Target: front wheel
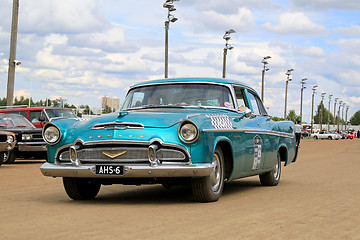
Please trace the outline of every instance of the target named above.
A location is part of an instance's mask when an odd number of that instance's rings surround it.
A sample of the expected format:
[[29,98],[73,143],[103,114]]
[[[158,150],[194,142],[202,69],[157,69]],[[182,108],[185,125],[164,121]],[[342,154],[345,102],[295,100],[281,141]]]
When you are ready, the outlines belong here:
[[278,156],[274,167],[272,170],[261,175],[259,175],[260,181],[262,185],[267,186],[275,186],[279,183],[281,174],[281,161],[279,156]]
[[192,191],[195,199],[202,202],[212,202],[217,201],[220,197],[222,193],[224,185],[224,161],[223,154],[220,148],[217,147],[214,153],[212,163],[214,167],[213,171],[210,176],[203,177],[199,178],[193,178],[191,182],[192,187]]
[[15,161],[16,157],[16,153],[13,149],[13,151],[8,152],[7,151],[6,156],[4,160],[4,163],[9,164],[13,164]]
[[5,152],[0,152],[0,166],[1,166],[4,160],[5,156]]
[[72,178],[64,177],[63,180],[63,184],[66,192],[69,197],[74,200],[89,200],[95,198],[99,191],[101,186],[101,184],[95,182],[91,179],[79,178]]

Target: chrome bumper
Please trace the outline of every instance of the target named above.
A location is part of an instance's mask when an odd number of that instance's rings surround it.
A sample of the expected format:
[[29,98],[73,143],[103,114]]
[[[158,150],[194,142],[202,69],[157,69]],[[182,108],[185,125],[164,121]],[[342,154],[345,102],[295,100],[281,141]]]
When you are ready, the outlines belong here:
[[62,165],[51,163],[46,162],[39,168],[44,176],[59,177],[101,178],[135,178],[158,177],[194,177],[209,176],[212,172],[215,167],[211,164],[173,165],[167,165],[149,166],[145,165],[135,166],[130,166],[124,165],[124,175],[95,175],[95,165],[83,165],[79,166],[67,165]]
[[16,143],[16,142],[9,143],[7,142],[1,142],[0,145],[0,152],[4,152],[11,151],[14,147]]
[[23,152],[42,152],[47,151],[47,146],[45,142],[18,142],[18,151]]

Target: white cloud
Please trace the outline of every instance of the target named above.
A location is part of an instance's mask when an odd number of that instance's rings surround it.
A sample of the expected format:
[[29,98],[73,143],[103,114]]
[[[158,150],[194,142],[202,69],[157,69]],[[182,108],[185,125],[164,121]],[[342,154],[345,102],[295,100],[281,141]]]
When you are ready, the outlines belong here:
[[336,28],[335,31],[336,32],[344,34],[348,36],[360,36],[360,25],[352,25],[349,27],[344,27]]
[[325,56],[325,52],[322,48],[313,46],[313,47],[306,48],[301,50],[301,54],[308,56],[315,57],[323,57]]
[[298,8],[309,8],[324,11],[322,10],[335,9],[339,10],[337,9],[351,10],[360,9],[360,5],[358,0],[348,0],[344,1],[334,0],[310,0],[312,1],[306,0],[289,0]]
[[236,30],[238,32],[246,32],[252,30],[255,26],[255,18],[250,10],[246,8],[239,8],[237,12],[233,14],[225,14],[217,12],[213,10],[209,10],[200,12],[197,17],[196,21],[192,22],[193,27],[194,27],[199,31],[207,31],[210,29],[214,30],[218,30],[222,32],[231,28]]
[[325,33],[327,31],[325,27],[321,25],[313,23],[310,19],[300,12],[294,12],[292,13],[285,13],[279,16],[279,18],[278,25],[273,25],[270,23],[265,23],[262,27],[267,30],[271,32],[273,32],[281,34],[291,34],[295,33],[298,34],[313,35],[317,35]]
[[94,0],[79,0],[75,1],[69,0],[54,0],[50,1],[46,0],[32,0],[22,2],[20,9],[19,20],[19,24],[20,30],[28,32],[43,32],[68,33],[91,32],[100,29],[107,25],[109,22],[98,10],[98,3]]

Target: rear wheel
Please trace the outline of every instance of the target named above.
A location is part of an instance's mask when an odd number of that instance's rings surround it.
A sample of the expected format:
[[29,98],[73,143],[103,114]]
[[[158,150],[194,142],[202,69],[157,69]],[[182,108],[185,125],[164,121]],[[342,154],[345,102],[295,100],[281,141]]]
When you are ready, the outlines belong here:
[[262,185],[267,186],[275,186],[279,183],[281,174],[281,161],[279,156],[278,154],[277,160],[273,169],[272,170],[261,175],[259,175],[260,181]]
[[95,182],[91,179],[79,178],[72,178],[64,177],[63,180],[63,184],[66,192],[69,197],[74,200],[89,200],[95,198],[99,191],[101,186],[101,184]]
[[192,187],[192,191],[195,199],[202,202],[210,202],[217,201],[220,197],[222,193],[224,185],[224,161],[223,154],[220,148],[217,147],[214,153],[212,163],[214,167],[213,171],[210,176],[203,177],[199,178],[193,178],[191,183]]

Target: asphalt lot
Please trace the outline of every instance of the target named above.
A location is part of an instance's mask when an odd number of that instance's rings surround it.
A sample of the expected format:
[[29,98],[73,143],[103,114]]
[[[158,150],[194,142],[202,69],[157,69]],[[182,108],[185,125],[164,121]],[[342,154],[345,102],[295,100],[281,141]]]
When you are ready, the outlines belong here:
[[190,188],[184,187],[176,187],[166,190],[161,185],[137,186],[125,186],[121,185],[103,186],[97,198],[91,201],[73,201],[68,198],[62,185],[62,178],[43,177],[39,169],[42,161],[18,161],[14,164],[0,166],[0,239],[360,239],[360,195],[359,191],[360,175],[360,139],[349,140],[302,140],[297,162],[283,168],[280,184],[275,187],[262,187],[257,176],[239,180],[226,184],[223,195],[219,201],[214,203],[198,203],[193,201]]

